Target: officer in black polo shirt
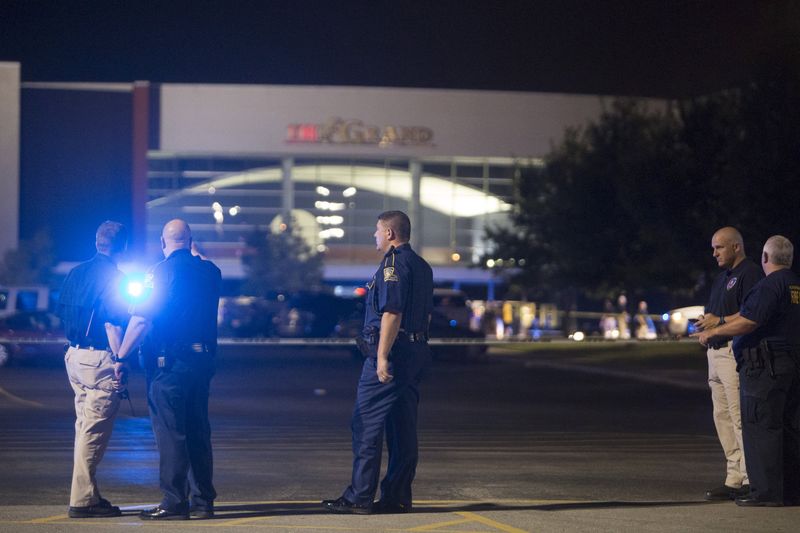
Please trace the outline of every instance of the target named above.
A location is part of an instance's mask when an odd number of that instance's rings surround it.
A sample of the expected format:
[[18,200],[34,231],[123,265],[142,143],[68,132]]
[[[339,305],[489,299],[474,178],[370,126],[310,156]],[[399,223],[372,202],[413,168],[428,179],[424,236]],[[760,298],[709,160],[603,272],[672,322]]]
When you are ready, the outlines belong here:
[[[411,485],[415,475],[418,457],[417,427],[418,385],[430,361],[430,353],[427,343],[429,322],[433,306],[433,282],[431,266],[409,246],[410,224],[408,216],[400,211],[387,211],[378,216],[375,235],[377,248],[385,254],[379,267],[368,287],[364,329],[361,346],[366,357],[358,385],[356,402],[351,422],[354,458],[351,483],[339,499],[322,501],[328,511],[340,513],[370,514],[374,511],[384,513],[407,513],[412,507]],[[380,473],[384,430],[386,435],[389,458],[387,472],[382,482],[380,500],[373,506]]]
[[[705,496],[706,500],[730,500],[749,493],[749,484],[742,442],[739,379],[733,354],[731,337],[716,337],[708,346],[707,354],[709,371],[708,382],[711,391],[713,410],[712,414],[718,437],[726,458],[726,476],[723,485],[707,490]],[[739,309],[746,295],[763,276],[761,269],[745,255],[743,239],[739,231],[732,227],[724,227],[714,233],[711,243],[714,257],[722,270],[714,281],[704,315],[695,323],[699,330],[708,330],[738,315]]]
[[75,409],[76,413],[74,461],[69,511],[69,518],[86,518],[120,516],[120,509],[101,497],[95,476],[96,470],[103,457],[111,436],[123,385],[121,377],[115,374],[112,353],[118,349],[127,315],[125,306],[118,296],[122,277],[116,261],[126,248],[127,231],[121,223],[106,220],[97,228],[95,245],[97,252],[91,260],[81,263],[69,272],[61,289],[57,312],[62,319],[69,344],[64,358],[70,384],[75,394]]
[[214,372],[214,357],[217,345],[217,312],[222,274],[214,264],[191,253],[192,240],[190,228],[183,220],[175,219],[164,225],[161,240],[165,260],[153,267],[144,284],[153,291],[146,300],[134,308],[129,326],[118,355],[118,364],[123,366],[146,335],[147,339],[143,352],[148,379],[148,397],[152,424],[160,456],[160,486],[164,495],[159,506],[140,512],[142,520],[177,520],[191,517],[212,518],[216,493],[212,483],[212,454],[208,413],[209,385]]
[[755,286],[746,297],[738,315],[717,328],[697,334],[701,343],[707,344],[719,336],[734,336],[734,350],[740,374],[744,447],[750,481],[750,494],[737,497],[736,504],[743,506],[775,506],[800,504],[800,363],[800,278],[790,269],[793,258],[793,245],[784,237],[777,235],[768,239],[763,248],[762,265],[766,277]]

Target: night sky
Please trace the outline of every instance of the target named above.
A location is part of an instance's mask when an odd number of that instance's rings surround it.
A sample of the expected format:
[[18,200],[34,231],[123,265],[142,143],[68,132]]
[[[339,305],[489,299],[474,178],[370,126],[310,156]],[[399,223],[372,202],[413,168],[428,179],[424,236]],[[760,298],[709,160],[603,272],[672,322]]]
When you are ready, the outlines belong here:
[[496,89],[676,97],[701,94],[742,82],[765,60],[800,43],[800,1],[679,1],[511,1],[493,0],[361,1],[357,2],[234,0],[222,2],[170,0],[164,1],[69,1],[3,0],[0,10],[0,60],[22,61],[22,81],[119,81],[261,83]]

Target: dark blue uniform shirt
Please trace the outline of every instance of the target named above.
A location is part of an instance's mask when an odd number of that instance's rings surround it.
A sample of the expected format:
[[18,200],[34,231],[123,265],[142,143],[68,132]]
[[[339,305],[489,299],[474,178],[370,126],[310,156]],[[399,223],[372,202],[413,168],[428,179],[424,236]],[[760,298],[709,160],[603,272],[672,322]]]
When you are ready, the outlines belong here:
[[108,322],[118,326],[125,326],[128,317],[124,300],[122,299],[121,288],[123,277],[116,264],[109,256],[97,253],[91,260],[81,263],[70,271],[63,283],[56,311],[63,321],[66,336],[70,343],[104,349],[108,347],[108,342],[104,324]]
[[741,316],[757,323],[758,327],[754,332],[734,338],[734,353],[738,361],[744,348],[757,347],[762,339],[775,337],[780,338],[791,344],[800,345],[800,278],[789,267],[774,272],[758,283],[746,297],[740,311]]
[[[736,314],[740,309],[745,297],[750,291],[764,276],[762,269],[748,258],[744,258],[735,268],[718,273],[713,283],[708,303],[704,311],[721,317]],[[730,337],[714,340],[718,342],[729,341]]]
[[146,300],[132,308],[132,314],[141,316],[152,321],[153,329],[148,339],[147,348],[157,351],[177,347],[183,347],[195,343],[203,343],[212,348],[216,347],[217,333],[217,311],[220,294],[221,278],[220,270],[211,262],[192,255],[189,250],[179,249],[170,254],[167,258],[153,267],[146,277],[145,284],[152,292]]
[[433,308],[433,279],[431,267],[423,258],[416,254],[407,242],[397,247],[392,247],[385,255],[377,271],[368,285],[368,292],[364,325],[366,329],[372,327],[379,331],[383,312],[402,313],[401,329],[408,333],[427,333],[429,316]]

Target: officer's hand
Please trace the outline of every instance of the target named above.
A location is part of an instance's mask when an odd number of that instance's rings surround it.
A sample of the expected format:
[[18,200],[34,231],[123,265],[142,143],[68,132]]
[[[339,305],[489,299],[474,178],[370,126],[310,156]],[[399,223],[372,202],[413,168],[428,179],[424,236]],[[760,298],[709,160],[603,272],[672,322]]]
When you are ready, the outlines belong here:
[[689,336],[699,339],[700,345],[707,346],[710,338],[714,336],[713,333],[706,331],[694,333]]
[[377,363],[377,371],[376,371],[378,378],[381,383],[388,383],[393,379],[393,375],[389,373],[389,365],[388,358],[379,357]]
[[127,383],[127,378],[129,370],[126,363],[117,362],[113,364],[114,372],[114,378],[115,388],[124,388]]
[[717,326],[719,322],[719,317],[711,313],[706,313],[708,314],[700,315],[695,323],[695,327],[699,330],[707,330]]

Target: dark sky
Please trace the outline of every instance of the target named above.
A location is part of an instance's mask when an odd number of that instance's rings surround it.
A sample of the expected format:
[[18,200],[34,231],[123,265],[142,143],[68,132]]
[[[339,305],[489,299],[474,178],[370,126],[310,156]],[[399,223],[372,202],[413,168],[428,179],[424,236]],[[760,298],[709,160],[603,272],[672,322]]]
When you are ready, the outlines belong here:
[[657,96],[681,96],[704,93],[746,80],[759,63],[800,43],[800,0],[621,1],[383,0],[343,2],[331,1],[229,0],[224,2],[169,0],[154,2],[146,0],[0,0],[0,60],[21,60],[23,81],[114,81],[195,82],[399,86],[546,91]]

